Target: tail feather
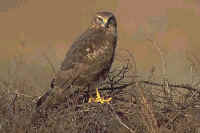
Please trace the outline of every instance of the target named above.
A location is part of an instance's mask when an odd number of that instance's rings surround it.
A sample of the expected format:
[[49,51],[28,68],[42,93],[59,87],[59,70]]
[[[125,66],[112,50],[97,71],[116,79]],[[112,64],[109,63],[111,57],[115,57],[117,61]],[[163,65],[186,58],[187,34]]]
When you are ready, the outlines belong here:
[[38,108],[45,102],[47,98],[51,93],[54,88],[49,88],[47,92],[42,96],[40,97],[36,104],[36,108]]
[[40,97],[36,104],[36,109],[40,107],[46,100],[47,98],[51,93],[54,88],[55,79],[54,78],[51,82],[50,88],[48,90],[44,95]]
[[48,90],[44,95],[40,97],[36,104],[36,110],[40,109],[44,109],[51,108],[49,107],[56,105],[54,104],[59,104],[64,102],[68,96],[74,93],[74,89],[72,88],[70,89],[71,86],[69,85],[63,89],[64,88],[57,87],[53,84],[56,83],[53,81],[55,81],[54,79],[51,83],[51,86]]

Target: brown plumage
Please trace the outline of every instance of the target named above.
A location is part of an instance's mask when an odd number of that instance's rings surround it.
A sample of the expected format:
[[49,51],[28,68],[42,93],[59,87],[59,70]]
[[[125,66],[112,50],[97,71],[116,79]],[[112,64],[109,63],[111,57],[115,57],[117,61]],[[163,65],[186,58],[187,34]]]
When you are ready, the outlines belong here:
[[65,97],[71,94],[78,88],[81,90],[89,88],[89,90],[98,88],[98,83],[104,80],[110,69],[114,58],[115,50],[117,42],[117,23],[114,15],[110,12],[98,12],[93,19],[91,24],[87,30],[74,42],[66,55],[64,60],[61,66],[60,71],[56,74],[51,87],[37,102],[37,108],[44,105],[49,106],[47,105],[58,103],[64,100]]

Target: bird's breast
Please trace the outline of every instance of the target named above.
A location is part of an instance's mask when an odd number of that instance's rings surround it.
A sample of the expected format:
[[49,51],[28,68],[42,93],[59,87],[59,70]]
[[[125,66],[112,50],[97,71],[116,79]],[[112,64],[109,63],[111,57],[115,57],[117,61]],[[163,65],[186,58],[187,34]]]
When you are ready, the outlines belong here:
[[109,48],[111,47],[107,44],[109,44],[109,41],[104,41],[103,43],[104,45],[99,44],[101,45],[101,46],[97,48],[88,48],[86,49],[87,53],[87,55],[85,55],[89,58],[87,59],[93,60],[97,59],[97,58],[102,56],[106,54],[108,51],[111,52],[113,52],[109,50],[113,50]]

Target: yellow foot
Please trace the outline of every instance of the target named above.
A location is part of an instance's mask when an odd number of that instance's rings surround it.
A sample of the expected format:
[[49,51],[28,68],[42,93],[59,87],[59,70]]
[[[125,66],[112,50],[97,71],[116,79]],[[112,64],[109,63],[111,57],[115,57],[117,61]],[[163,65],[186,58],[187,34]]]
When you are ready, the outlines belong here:
[[104,99],[104,97],[101,97],[99,91],[98,93],[98,88],[96,88],[96,93],[97,97],[95,98],[89,98],[88,104],[89,103],[94,102],[99,103],[103,103],[101,104],[105,103],[108,103],[109,104],[112,99],[111,97],[107,99]]
[[96,99],[92,98],[89,98],[88,103],[90,103],[94,101]]

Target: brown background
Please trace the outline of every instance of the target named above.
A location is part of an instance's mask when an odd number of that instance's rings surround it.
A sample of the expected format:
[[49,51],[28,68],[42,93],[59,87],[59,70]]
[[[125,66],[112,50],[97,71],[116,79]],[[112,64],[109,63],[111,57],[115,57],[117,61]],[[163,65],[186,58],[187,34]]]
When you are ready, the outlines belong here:
[[[75,38],[81,34],[88,26],[96,11],[105,10],[112,11],[116,16],[118,21],[119,37],[118,50],[123,49],[129,49],[135,56],[139,70],[144,72],[149,71],[154,66],[158,67],[158,71],[162,68],[160,66],[161,64],[160,57],[158,52],[146,38],[150,38],[157,42],[161,48],[166,58],[168,75],[172,80],[175,79],[179,81],[187,81],[187,77],[190,76],[190,65],[186,57],[192,54],[199,56],[200,42],[200,2],[197,0],[152,0],[150,1],[144,0],[71,0],[2,0],[0,2],[0,59],[1,71],[5,71],[9,62],[19,51],[30,61],[39,61],[43,52],[49,54],[53,51],[55,56],[63,60],[64,54]],[[60,64],[59,60],[56,64]],[[22,42],[24,47],[21,47]],[[54,60],[52,56],[52,61]]]

